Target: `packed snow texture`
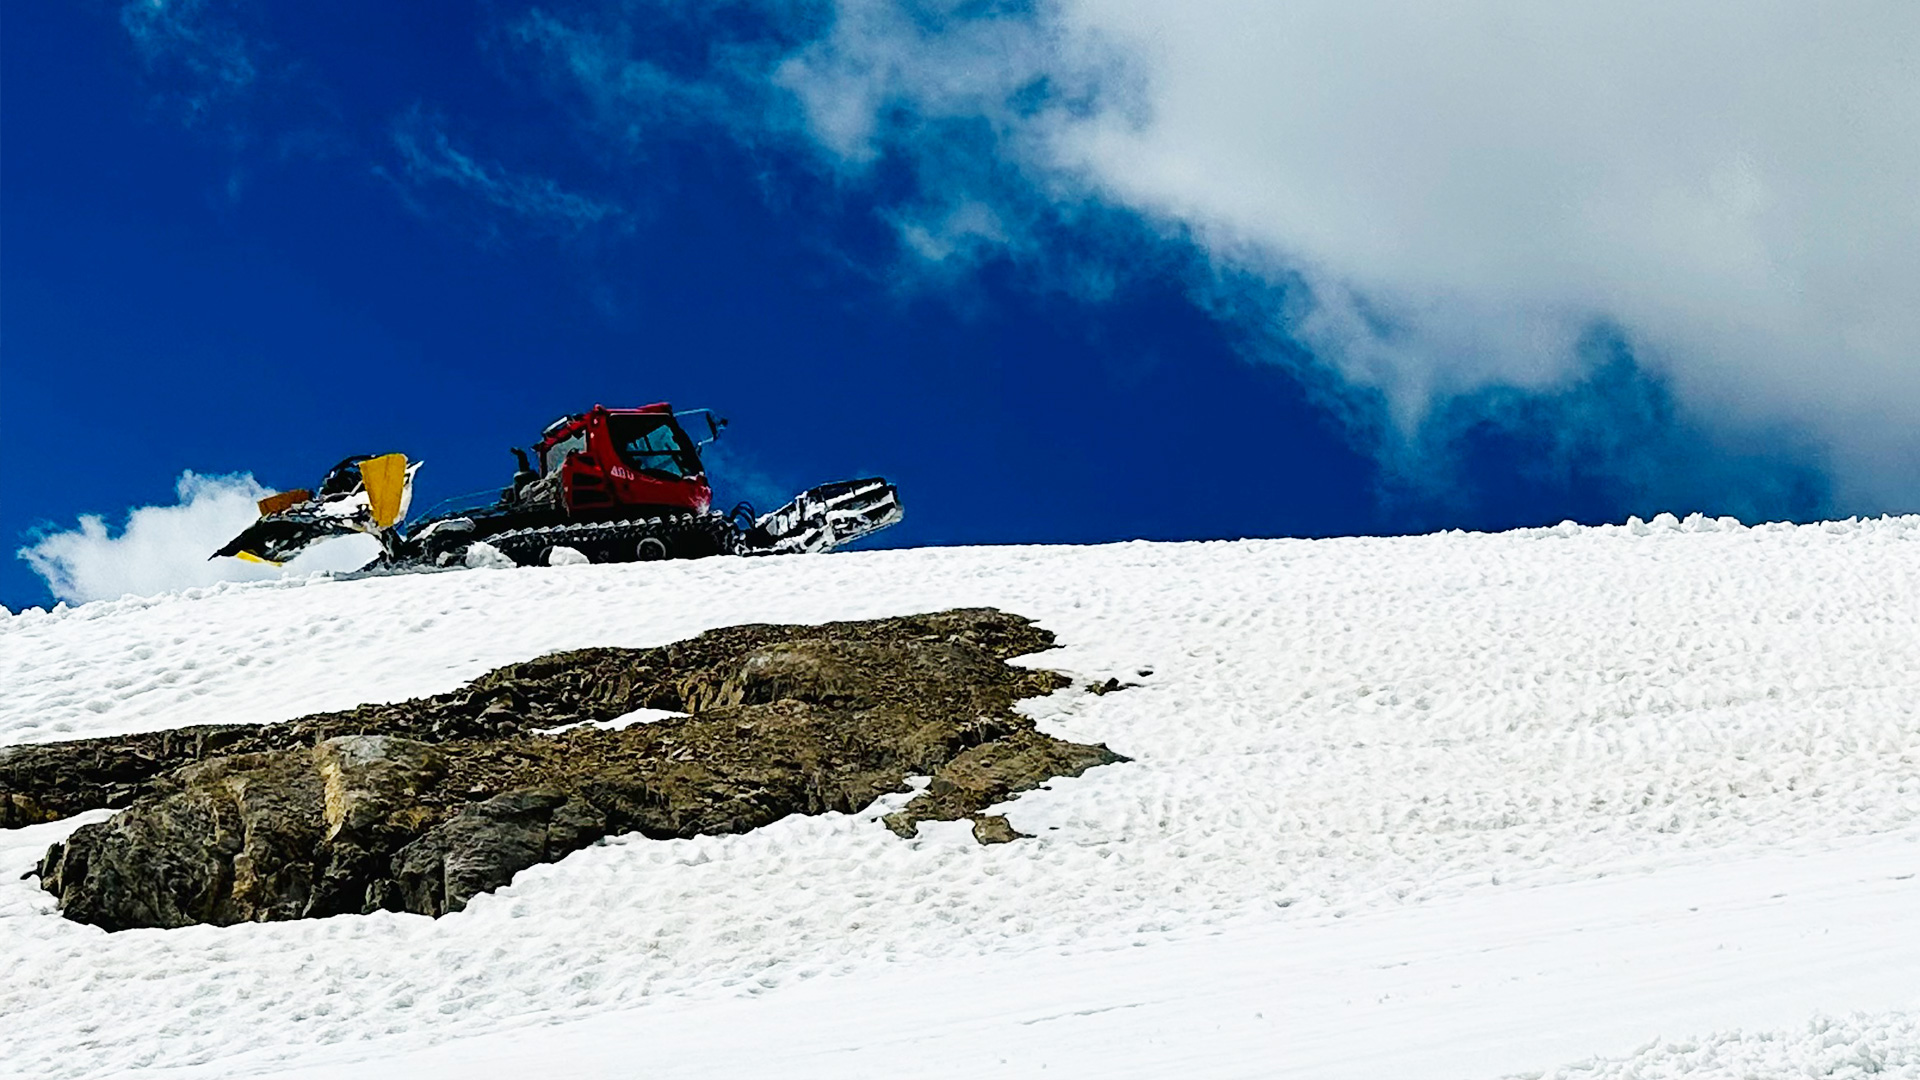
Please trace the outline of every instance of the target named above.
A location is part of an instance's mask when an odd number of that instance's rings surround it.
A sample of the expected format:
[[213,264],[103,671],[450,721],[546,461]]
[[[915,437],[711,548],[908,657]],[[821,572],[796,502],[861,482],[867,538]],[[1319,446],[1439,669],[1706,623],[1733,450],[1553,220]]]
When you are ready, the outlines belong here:
[[1051,735],[1106,744],[1135,760],[1026,794],[1003,809],[1032,840],[979,848],[959,822],[903,843],[875,820],[903,795],[858,814],[791,818],[746,835],[666,842],[618,837],[539,868],[441,921],[397,915],[110,935],[60,919],[24,871],[72,822],[0,835],[0,1069],[64,1078],[174,1065],[197,1077],[304,1069],[315,1075],[524,1075],[564,1065],[579,1075],[717,1075],[753,1069],[793,1076],[1005,1070],[1148,1077],[1195,1059],[1207,1075],[1731,1076],[1729,1061],[1845,1069],[1837,1038],[1900,1076],[1920,1076],[1914,1061],[1920,985],[1920,517],[1781,527],[1663,516],[1648,524],[1390,539],[947,549],[232,584],[0,619],[0,743],[35,742],[207,722],[260,721],[447,690],[497,665],[568,647],[656,645],[724,624],[864,618],[982,603],[1038,618],[1061,647],[1023,662],[1138,686],[1104,696],[1068,689],[1023,705]]

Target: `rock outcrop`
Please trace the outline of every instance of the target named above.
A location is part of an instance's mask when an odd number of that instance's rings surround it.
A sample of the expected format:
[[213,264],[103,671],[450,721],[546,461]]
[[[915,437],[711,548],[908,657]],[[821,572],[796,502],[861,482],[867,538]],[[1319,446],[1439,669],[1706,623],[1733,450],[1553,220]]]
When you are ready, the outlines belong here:
[[[858,810],[917,775],[931,775],[930,786],[885,823],[905,837],[922,821],[970,819],[982,844],[1019,839],[1006,820],[980,811],[1045,781],[1124,759],[1105,747],[1050,739],[1011,709],[1015,701],[1066,685],[1055,673],[1010,667],[1004,660],[1050,647],[1053,636],[1018,617],[985,608],[855,623],[730,627],[656,649],[578,649],[495,670],[452,694],[312,716],[269,726],[209,726],[141,736],[9,748],[0,758],[0,823],[22,825],[99,806],[126,807],[112,819],[77,830],[43,859],[40,876],[68,917],[112,929],[287,919],[386,909],[437,915],[456,910],[534,864],[555,860],[608,834],[633,832],[659,838],[742,832],[791,814]],[[687,714],[614,729],[595,725],[645,707]]]

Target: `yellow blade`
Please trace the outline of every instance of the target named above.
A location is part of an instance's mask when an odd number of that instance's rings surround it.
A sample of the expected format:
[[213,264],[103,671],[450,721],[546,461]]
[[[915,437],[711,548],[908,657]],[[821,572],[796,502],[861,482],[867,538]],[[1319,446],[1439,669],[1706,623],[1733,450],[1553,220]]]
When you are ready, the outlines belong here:
[[363,460],[358,466],[367,495],[374,525],[383,529],[392,526],[399,517],[406,478],[406,458],[404,454],[395,453]]
[[245,561],[278,567],[283,563],[260,556],[248,551],[240,551],[235,553],[235,557]]

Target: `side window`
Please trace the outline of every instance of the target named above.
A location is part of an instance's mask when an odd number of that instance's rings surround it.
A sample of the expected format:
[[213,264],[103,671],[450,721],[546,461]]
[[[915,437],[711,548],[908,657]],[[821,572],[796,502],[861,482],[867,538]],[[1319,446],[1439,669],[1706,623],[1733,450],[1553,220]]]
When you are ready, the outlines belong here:
[[552,474],[562,466],[567,456],[571,452],[586,449],[586,432],[582,430],[553,445],[542,456],[542,474]]
[[620,447],[622,455],[637,468],[646,471],[663,473],[682,478],[685,474],[680,458],[683,451],[670,426],[660,425],[632,439]]

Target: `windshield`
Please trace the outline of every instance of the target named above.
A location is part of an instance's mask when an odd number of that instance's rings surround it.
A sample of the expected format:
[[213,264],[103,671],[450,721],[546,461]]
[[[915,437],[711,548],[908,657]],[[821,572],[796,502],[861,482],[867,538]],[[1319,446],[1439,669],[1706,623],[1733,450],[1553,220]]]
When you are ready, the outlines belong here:
[[701,473],[700,461],[686,438],[668,416],[616,416],[608,417],[609,430],[618,454],[627,464],[644,473],[663,474],[677,479]]

